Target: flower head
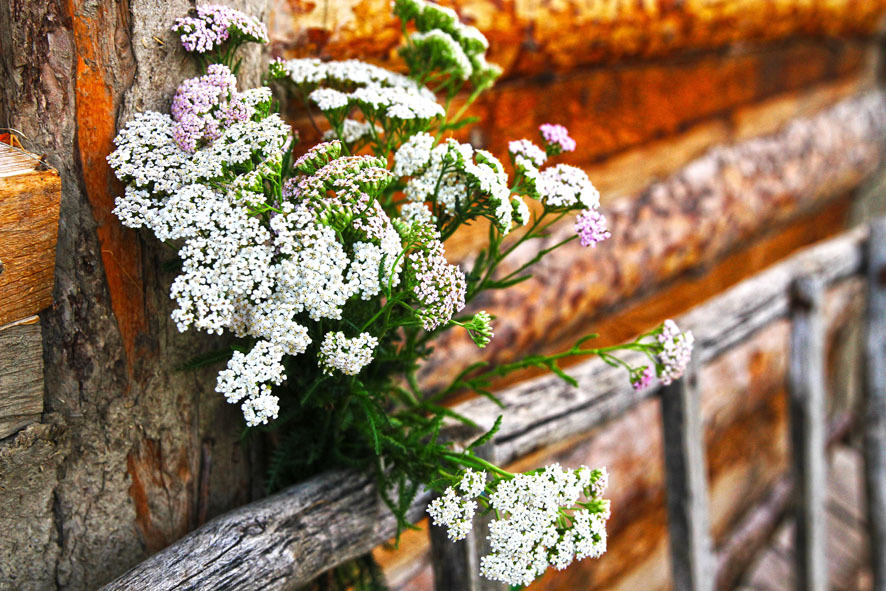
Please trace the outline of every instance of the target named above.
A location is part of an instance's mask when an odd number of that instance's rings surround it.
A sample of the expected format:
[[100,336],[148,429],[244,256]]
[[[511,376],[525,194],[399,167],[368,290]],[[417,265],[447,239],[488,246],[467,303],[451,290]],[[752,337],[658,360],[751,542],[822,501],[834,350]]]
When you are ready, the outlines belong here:
[[576,218],[574,226],[576,232],[579,237],[581,245],[585,247],[594,246],[598,243],[612,236],[606,226],[606,217],[596,209],[584,209]]
[[465,306],[466,283],[465,278],[459,267],[449,264],[445,257],[443,244],[438,240],[433,240],[427,246],[408,254],[408,270],[412,278],[413,292],[421,307],[416,314],[421,319],[424,329],[430,331],[448,323],[452,316]]
[[643,366],[642,368],[638,368],[634,371],[631,372],[631,384],[635,390],[641,390],[646,388],[651,384],[653,376],[652,369],[648,366]]
[[549,155],[556,155],[565,152],[571,152],[575,150],[576,146],[576,142],[570,137],[567,129],[563,125],[546,123],[540,126],[539,130],[546,144],[546,150]]
[[540,173],[535,183],[540,198],[548,207],[561,209],[563,208],[572,209],[580,206],[586,209],[596,209],[599,205],[599,193],[593,185],[583,170],[569,165],[560,164],[546,168]]
[[341,332],[330,332],[325,335],[320,348],[319,362],[325,373],[330,374],[337,370],[346,375],[356,375],[367,365],[372,362],[374,349],[378,344],[378,340],[373,336],[363,332],[355,338],[348,338]]
[[681,332],[673,320],[668,319],[663,324],[657,336],[659,347],[658,355],[660,362],[658,370],[659,377],[662,383],[667,385],[680,378],[683,374],[691,359],[694,338],[691,331]]
[[427,511],[434,525],[448,527],[447,535],[452,542],[464,539],[471,530],[472,520],[478,504],[466,495],[459,495],[453,487],[448,487],[443,495],[437,497],[429,504]]
[[[550,566],[563,569],[575,559],[601,555],[605,550],[605,521],[608,517],[608,501],[599,498],[605,478],[605,472],[584,467],[577,470],[564,470],[555,464],[532,473],[518,474],[511,479],[499,481],[489,500],[498,517],[489,525],[490,554],[481,558],[481,573],[487,578],[513,585],[528,585]],[[583,495],[590,500],[579,507],[578,500]]]
[[183,47],[189,52],[206,53],[212,51],[232,38],[238,42],[249,42],[268,43],[268,37],[266,28],[260,21],[241,12],[223,5],[201,5],[196,8],[196,16],[183,17],[176,20],[172,30],[180,35]]

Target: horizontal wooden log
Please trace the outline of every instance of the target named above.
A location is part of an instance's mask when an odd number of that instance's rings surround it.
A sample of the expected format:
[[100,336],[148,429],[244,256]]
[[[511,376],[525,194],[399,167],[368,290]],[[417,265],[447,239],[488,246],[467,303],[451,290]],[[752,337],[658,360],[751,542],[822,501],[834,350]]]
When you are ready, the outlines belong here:
[[[875,31],[886,4],[881,0],[738,0],[676,3],[663,0],[636,2],[561,0],[523,2],[516,0],[449,0],[442,3],[455,6],[463,20],[477,26],[491,41],[490,60],[503,66],[506,76],[541,74],[633,56],[649,58],[687,50],[711,49],[739,42],[767,42],[800,35],[829,36],[869,34]],[[270,24],[273,51],[288,55],[352,57],[390,63],[400,39],[399,23],[391,15],[388,0],[339,0],[335,2],[294,2],[290,0],[273,0]]]
[[[883,159],[882,135],[886,132],[886,94],[874,91],[846,100],[814,117],[795,120],[779,133],[712,150],[668,178],[655,183],[638,195],[611,200],[603,206],[613,237],[593,248],[584,248],[574,241],[533,267],[533,278],[507,290],[483,293],[472,305],[475,309],[485,309],[496,317],[496,338],[480,355],[494,363],[511,362],[518,354],[564,349],[577,337],[595,330],[596,319],[686,272],[711,266],[767,229],[778,226],[851,189],[873,172]],[[449,355],[432,357],[423,369],[423,384],[432,389],[459,368],[453,366],[458,360],[477,356],[476,346],[460,331],[445,333],[437,345]],[[529,260],[539,249],[554,244],[575,232],[569,219],[550,238],[514,252],[513,266]]]
[[[458,138],[488,149],[507,162],[507,141],[522,138],[538,139],[538,125],[548,122],[566,123],[579,148],[557,160],[584,167],[600,163],[601,159],[635,146],[646,147],[649,142],[676,135],[691,125],[710,119],[718,120],[730,129],[732,112],[741,107],[779,96],[791,99],[762,116],[771,127],[799,115],[797,105],[805,100],[802,91],[827,82],[854,82],[856,87],[872,85],[875,44],[856,40],[840,40],[828,45],[801,40],[778,46],[721,55],[695,55],[674,63],[632,63],[616,68],[599,68],[537,79],[502,82],[481,97],[467,113],[479,119],[477,123],[455,134]],[[302,141],[296,150],[306,150],[321,139],[306,115],[301,101],[293,100],[288,103],[289,117],[300,131]],[[452,109],[461,107],[457,99]]]
[[41,326],[38,317],[34,316],[17,323],[0,327],[0,438],[6,437],[40,418],[43,411],[43,355]]
[[40,159],[0,143],[0,325],[23,319],[37,313],[51,304],[61,188],[60,178],[57,172],[40,166]]
[[[328,473],[213,520],[104,587],[107,591],[149,587],[157,590],[206,588],[229,589],[287,589],[305,583],[320,573],[385,541],[394,532],[394,520],[377,498],[366,475],[354,472]],[[657,392],[656,388],[634,392],[622,372],[593,358],[570,371],[580,384],[575,389],[548,375],[502,393],[503,410],[484,399],[467,401],[455,408],[484,426],[490,426],[499,414],[505,414],[503,429],[492,442],[496,460],[505,464],[542,446],[583,433]],[[868,232],[861,228],[807,250],[715,298],[679,319],[681,326],[693,330],[697,339],[696,355],[704,363],[787,312],[787,286],[797,275],[818,272],[825,283],[833,283],[858,273],[861,267],[861,249]],[[410,512],[417,519],[429,497],[422,493]]]

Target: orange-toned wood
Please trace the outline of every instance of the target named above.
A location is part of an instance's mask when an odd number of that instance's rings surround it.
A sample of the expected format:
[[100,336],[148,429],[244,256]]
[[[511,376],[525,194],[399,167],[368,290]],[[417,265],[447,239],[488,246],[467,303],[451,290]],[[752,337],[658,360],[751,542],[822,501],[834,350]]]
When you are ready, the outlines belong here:
[[[704,54],[666,63],[639,63],[592,69],[561,76],[515,80],[500,83],[478,101],[467,114],[479,118],[479,123],[457,134],[460,140],[480,144],[506,161],[508,140],[524,138],[539,140],[538,125],[548,122],[564,123],[579,146],[576,151],[559,160],[584,167],[600,164],[604,158],[682,134],[695,125],[717,119],[728,131],[735,125],[742,128],[743,137],[774,132],[780,124],[804,112],[809,113],[873,83],[873,45],[858,41],[840,41],[827,46],[799,40],[786,45],[725,55]],[[321,139],[295,100],[289,103],[290,115],[303,140],[296,150],[304,151]],[[731,118],[735,110],[762,105],[733,123]],[[722,132],[706,145],[728,139]]]
[[77,47],[76,107],[78,151],[86,195],[91,205],[96,222],[102,260],[112,305],[128,360],[132,359],[136,336],[147,328],[141,262],[141,248],[134,231],[123,227],[112,213],[114,206],[114,196],[122,192],[106,160],[107,155],[112,151],[116,128],[115,116],[121,96],[112,89],[118,74],[126,75],[117,64],[109,64],[108,31],[115,28],[114,4],[102,3],[92,6],[82,0],[68,0],[75,42]]
[[35,314],[51,304],[61,189],[61,181],[57,172],[40,165],[40,158],[0,143],[0,266],[0,326]]
[[[650,58],[687,50],[711,49],[738,42],[769,42],[796,36],[840,36],[869,34],[876,30],[886,7],[884,0],[728,0],[719,2],[658,0],[631,1],[605,0],[590,2],[582,0],[442,0],[443,4],[454,6],[463,20],[477,26],[491,41],[490,60],[504,67],[506,76],[527,75],[569,70],[581,65],[610,61],[633,56]],[[273,51],[293,57],[322,55],[338,59],[352,57],[390,63],[400,38],[399,23],[392,17],[388,0],[273,0],[270,23]]]

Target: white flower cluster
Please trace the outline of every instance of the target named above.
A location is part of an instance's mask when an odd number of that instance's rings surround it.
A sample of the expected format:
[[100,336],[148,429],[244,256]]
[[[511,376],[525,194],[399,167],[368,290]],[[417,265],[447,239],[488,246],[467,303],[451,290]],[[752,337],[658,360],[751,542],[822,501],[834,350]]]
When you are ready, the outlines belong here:
[[667,385],[680,378],[683,374],[691,359],[692,350],[694,343],[694,337],[691,331],[681,332],[673,320],[668,319],[663,323],[661,331],[657,337],[660,348],[658,354],[661,365],[659,371],[659,378],[662,383]]
[[235,351],[226,369],[219,373],[217,390],[225,395],[228,402],[235,403],[244,400],[241,407],[248,425],[266,424],[269,418],[275,418],[279,412],[278,398],[272,395],[269,383],[280,384],[284,378],[284,368],[281,362],[284,352],[281,348],[267,341],[260,341],[246,354]]
[[588,178],[586,173],[580,169],[573,166],[562,164],[557,164],[540,172],[536,181],[536,187],[541,199],[551,208],[570,208],[579,204],[587,209],[596,209],[599,205],[600,194]]
[[411,274],[414,294],[422,306],[417,312],[417,316],[421,319],[425,330],[430,331],[447,324],[454,314],[460,311],[465,305],[466,284],[465,277],[458,266],[449,264],[445,257],[443,243],[438,240],[432,240],[425,248],[414,251],[408,255],[409,269]]
[[472,522],[478,504],[468,495],[460,495],[450,486],[442,495],[435,498],[429,505],[427,509],[434,525],[447,527],[447,534],[450,540],[454,542],[464,539],[471,530]]
[[[107,160],[127,186],[114,211],[126,226],[150,228],[160,240],[180,241],[181,272],[172,283],[171,295],[178,305],[172,316],[180,331],[192,327],[212,333],[232,332],[237,336],[258,339],[249,353],[236,352],[219,376],[217,390],[231,402],[239,402],[249,425],[261,424],[278,415],[278,401],[270,389],[285,379],[282,356],[303,354],[311,343],[307,320],[341,319],[343,308],[350,298],[369,299],[380,294],[383,285],[398,286],[403,263],[401,238],[386,213],[374,198],[394,177],[384,168],[385,162],[371,156],[338,157],[342,147],[336,142],[318,146],[296,164],[304,175],[291,181],[283,193],[283,202],[268,202],[263,184],[269,179],[279,184],[282,158],[291,141],[290,128],[275,114],[267,114],[267,91],[243,92],[243,116],[228,120],[216,139],[204,136],[191,155],[175,143],[174,122],[167,116],[151,112],[136,117],[117,137],[117,149]],[[321,346],[319,366],[353,376],[372,360],[375,338],[365,333],[352,340],[330,332]],[[255,215],[255,211],[271,211],[267,217]],[[342,232],[348,234],[349,246],[342,242]]]
[[[551,566],[562,570],[574,561],[602,555],[606,549],[607,538],[605,523],[609,516],[609,501],[600,498],[609,478],[605,470],[591,470],[586,467],[564,470],[557,463],[536,471],[497,480],[491,486],[492,492],[483,500],[497,516],[489,525],[490,554],[481,557],[481,574],[487,578],[513,585],[527,586]],[[428,512],[435,525],[448,527],[448,537],[454,541],[464,539],[470,530],[478,499],[487,491],[485,472],[475,472],[468,469],[456,485],[449,487],[429,505]]]
[[320,363],[325,373],[332,374],[335,369],[346,375],[356,375],[367,365],[372,361],[374,351],[378,344],[377,338],[364,332],[354,338],[348,338],[341,332],[330,332],[325,335],[320,348],[319,357]]
[[117,135],[114,141],[116,149],[106,158],[119,179],[130,187],[144,190],[155,195],[167,195],[177,190],[184,182],[184,169],[191,156],[179,148],[174,139],[176,125],[170,115],[150,111],[136,114]]
[[414,175],[407,184],[404,193],[413,202],[432,202],[442,213],[453,215],[465,210],[481,197],[488,202],[481,214],[493,219],[505,235],[512,225],[516,210],[518,220],[525,224],[528,219],[528,209],[519,197],[511,197],[508,178],[500,161],[486,150],[474,150],[473,146],[451,139],[432,148],[433,139],[428,133],[418,133],[396,151],[394,158],[394,174]]
[[294,83],[309,93],[310,100],[325,112],[334,111],[345,112],[349,106],[356,106],[372,118],[402,120],[418,120],[425,121],[445,115],[442,106],[438,104],[433,93],[410,78],[370,64],[356,60],[334,61],[326,62],[313,58],[289,60],[281,66]]
[[516,475],[513,479],[500,482],[489,498],[491,506],[501,517],[491,522],[489,528],[490,554],[481,558],[481,573],[487,578],[515,585],[528,585],[547,570],[549,565],[562,570],[574,561],[602,555],[606,549],[605,521],[609,518],[609,501],[601,501],[594,511],[588,508],[574,509],[582,494],[595,498],[602,475],[601,471],[592,471],[585,467],[575,470],[564,470],[555,464],[534,473]]

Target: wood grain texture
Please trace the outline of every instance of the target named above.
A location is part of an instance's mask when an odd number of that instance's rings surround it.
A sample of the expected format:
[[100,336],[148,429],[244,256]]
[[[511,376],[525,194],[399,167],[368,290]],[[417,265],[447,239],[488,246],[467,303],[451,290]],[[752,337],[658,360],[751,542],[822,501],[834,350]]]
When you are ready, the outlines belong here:
[[715,567],[711,537],[707,480],[706,475],[707,465],[704,447],[704,431],[701,409],[697,359],[693,359],[683,378],[663,388],[660,395],[661,401],[666,473],[669,541],[672,573],[675,588],[688,591],[714,591]]
[[[94,590],[197,525],[202,514],[211,517],[261,496],[264,453],[258,444],[241,444],[242,414],[214,392],[216,367],[186,373],[174,370],[182,361],[226,345],[223,339],[193,332],[179,333],[170,318],[169,289],[173,276],[160,270],[174,252],[146,235],[123,231],[111,212],[114,197],[122,193],[105,161],[117,129],[138,110],[166,110],[178,84],[197,70],[170,29],[174,21],[194,6],[187,0],[49,0],[0,2],[0,126],[12,127],[30,153],[42,154],[63,180],[52,306],[41,314],[46,405],[59,428],[40,430],[37,423],[0,442],[0,531],[0,588],[18,591]],[[241,49],[243,82],[250,87],[258,83],[259,46]],[[212,464],[206,496],[200,486],[202,445],[211,440]],[[229,0],[226,4],[265,19],[264,0]],[[28,434],[42,432],[49,442]]]
[[[327,473],[269,498],[216,518],[104,587],[108,591],[134,588],[169,589],[193,589],[198,572],[201,585],[221,589],[287,589],[307,582],[316,575],[387,540],[394,530],[394,519],[381,507],[366,476],[353,472]],[[504,410],[485,399],[470,400],[454,408],[488,429],[499,414],[504,414],[503,428],[492,441],[496,461],[505,465],[542,447],[588,431],[657,392],[657,387],[638,393],[627,382],[622,372],[594,359],[573,368],[570,373],[580,382],[577,389],[547,375],[501,393]],[[867,228],[858,229],[809,249],[722,294],[678,319],[680,326],[696,333],[698,362],[709,361],[788,312],[788,287],[796,276],[814,271],[830,284],[859,273]],[[429,497],[422,493],[412,508],[412,516],[419,517]],[[253,523],[261,523],[248,534],[243,534]],[[458,439],[459,427],[448,432]]]
[[865,353],[865,396],[863,410],[865,473],[867,508],[874,591],[886,591],[886,219],[881,218],[872,223],[871,234],[867,252],[868,305],[866,318]]
[[[882,133],[886,132],[886,94],[874,91],[846,100],[813,117],[795,120],[777,134],[711,150],[664,180],[658,181],[637,195],[605,198],[603,208],[613,237],[593,248],[582,248],[575,240],[534,267],[533,278],[507,290],[483,293],[471,306],[475,309],[485,309],[496,317],[496,338],[481,354],[492,363],[512,362],[518,354],[566,349],[579,336],[596,331],[595,320],[685,273],[711,266],[733,251],[758,237],[764,228],[774,228],[800,216],[857,185],[877,168],[883,157]],[[437,345],[449,355],[432,357],[423,368],[424,386],[432,390],[456,370],[452,362],[479,355],[473,343],[459,331],[443,334]],[[514,252],[513,261],[506,261],[502,273],[530,259],[536,252],[573,234],[571,221],[564,221],[548,238]]]
[[[580,0],[542,0],[531,2],[516,0],[447,0],[442,3],[455,7],[463,20],[478,27],[491,42],[490,60],[503,66],[506,76],[541,74],[635,56],[658,57],[682,51],[712,49],[739,42],[769,42],[796,36],[847,36],[873,33],[886,6],[881,0],[731,0],[720,2],[671,2],[667,0],[650,0],[642,2],[588,2]],[[270,30],[273,51],[292,56],[328,56],[336,59],[354,57],[389,64],[400,39],[399,23],[391,16],[388,0],[339,0],[335,2],[318,2],[307,0],[273,0]]]
[[814,274],[797,277],[791,284],[791,308],[792,328],[789,375],[792,455],[791,462],[793,476],[797,486],[794,515],[796,527],[795,556],[795,570],[799,588],[810,591],[826,591],[829,587],[826,550],[827,532],[826,512],[827,474],[825,441],[826,417],[824,329],[822,315],[824,288],[822,283]]
[[[538,126],[549,121],[565,124],[579,148],[557,160],[581,167],[599,165],[604,158],[675,135],[700,122],[715,120],[726,126],[726,136],[731,132],[733,113],[742,107],[758,106],[763,111],[764,101],[788,97],[780,104],[770,104],[767,115],[758,116],[760,135],[774,133],[781,124],[800,114],[805,92],[829,84],[855,82],[857,87],[872,86],[874,44],[856,39],[835,41],[827,46],[804,39],[777,46],[738,51],[726,55],[699,54],[674,62],[635,62],[615,68],[597,68],[538,78],[523,78],[499,83],[475,102],[466,115],[478,117],[479,121],[454,135],[459,139],[491,151],[506,163],[508,141],[521,138],[539,139]],[[303,139],[296,152],[304,151],[322,138],[312,125],[299,99],[288,101],[288,118],[293,120]],[[744,127],[753,116],[744,115],[737,125]],[[452,109],[457,111],[463,99],[455,99]]]
[[61,179],[55,170],[35,170],[35,165],[39,162],[4,144],[0,144],[0,248],[0,326],[30,316],[51,305],[61,190]]
[[43,359],[42,334],[39,318],[35,316],[18,323],[0,327],[0,439],[8,436],[40,418],[43,411]]

